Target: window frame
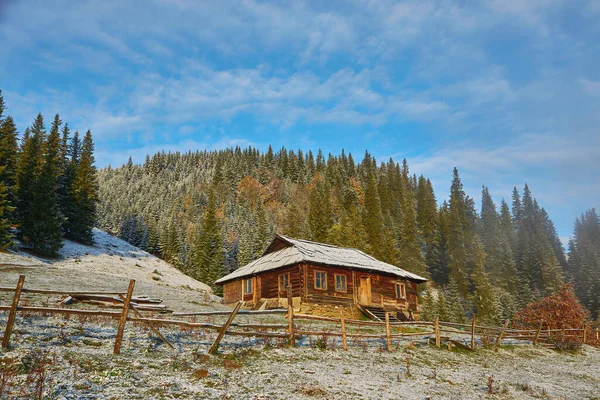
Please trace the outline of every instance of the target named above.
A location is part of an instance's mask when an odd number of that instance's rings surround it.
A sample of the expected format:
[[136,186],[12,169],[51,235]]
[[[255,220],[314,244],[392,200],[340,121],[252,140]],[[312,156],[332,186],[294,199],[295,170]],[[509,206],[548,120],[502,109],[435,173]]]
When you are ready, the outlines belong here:
[[[347,275],[345,274],[334,274],[335,291],[338,292],[342,292],[346,293],[347,291]],[[338,289],[338,277],[343,278],[343,288]],[[340,284],[342,281],[342,279],[340,279]]]
[[403,282],[396,282],[395,290],[396,292],[396,299],[405,299],[407,298],[406,291],[406,284]]
[[[249,278],[251,279],[244,279],[242,284],[243,288],[243,295],[253,295],[253,278]],[[247,285],[248,282],[250,282],[250,291],[247,291],[248,288]]]
[[[314,270],[314,288],[317,290],[327,290],[327,271],[320,270],[316,270],[315,272]],[[317,287],[317,275],[319,274],[323,274],[323,279],[320,280],[321,286],[322,287]]]
[[[287,291],[287,286],[289,286],[290,282],[290,272],[286,272],[278,275],[278,284],[279,290],[280,292]],[[287,285],[284,287],[281,286],[282,281],[282,277],[286,276],[285,277],[287,278],[285,278],[287,281]]]

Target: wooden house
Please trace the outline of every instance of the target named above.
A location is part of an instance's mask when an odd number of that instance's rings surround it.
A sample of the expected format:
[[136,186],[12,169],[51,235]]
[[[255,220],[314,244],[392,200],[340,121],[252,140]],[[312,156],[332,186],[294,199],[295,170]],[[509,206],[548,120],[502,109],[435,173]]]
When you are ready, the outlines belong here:
[[223,285],[223,300],[225,304],[231,305],[241,300],[245,301],[247,306],[255,308],[266,308],[287,306],[287,290],[291,285],[293,306],[298,309],[307,304],[313,304],[349,307],[357,307],[364,313],[373,318],[380,318],[384,311],[392,312],[400,319],[411,319],[418,316],[417,285],[428,280],[377,259],[359,250],[291,238],[283,235],[277,235],[261,257],[216,281],[217,284]]

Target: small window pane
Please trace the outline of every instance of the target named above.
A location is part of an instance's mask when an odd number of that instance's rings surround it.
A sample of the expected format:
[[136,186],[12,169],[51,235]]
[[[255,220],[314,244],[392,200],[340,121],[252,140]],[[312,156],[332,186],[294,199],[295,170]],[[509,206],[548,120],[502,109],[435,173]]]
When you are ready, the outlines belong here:
[[253,292],[252,280],[250,279],[244,281],[244,293],[247,294],[252,294]]
[[315,288],[320,289],[326,289],[326,273],[324,272],[315,272]]

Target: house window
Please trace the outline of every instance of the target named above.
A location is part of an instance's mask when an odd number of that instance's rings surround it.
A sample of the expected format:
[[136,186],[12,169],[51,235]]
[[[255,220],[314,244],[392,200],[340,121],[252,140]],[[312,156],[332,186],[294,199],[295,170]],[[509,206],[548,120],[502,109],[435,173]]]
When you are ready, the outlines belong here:
[[340,275],[336,274],[335,277],[335,290],[341,292],[345,292],[347,291],[346,280],[346,275]]
[[279,275],[279,292],[286,291],[289,285],[289,273],[286,273]]
[[320,271],[316,271],[315,274],[315,289],[327,290],[327,284],[326,280],[327,276],[326,272]]
[[244,294],[252,294],[253,292],[253,279],[243,280],[243,290]]
[[406,297],[406,288],[404,283],[396,283],[396,298],[401,299],[405,299]]

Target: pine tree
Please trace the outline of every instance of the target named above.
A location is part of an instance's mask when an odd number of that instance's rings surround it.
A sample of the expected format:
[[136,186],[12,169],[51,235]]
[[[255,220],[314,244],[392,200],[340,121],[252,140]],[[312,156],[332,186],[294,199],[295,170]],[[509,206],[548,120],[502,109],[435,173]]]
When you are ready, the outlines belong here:
[[[74,186],[80,161],[81,151],[81,144],[77,130],[69,141],[69,129],[66,124],[63,130],[63,160],[64,168],[59,181],[59,201],[61,213],[64,217],[62,229],[66,238],[77,240],[78,234],[77,235],[78,228],[77,226],[79,214],[75,193]],[[65,140],[70,142],[65,149]]]
[[329,189],[327,184],[317,172],[316,181],[310,195],[309,209],[309,213],[308,217],[312,240],[318,242],[326,242],[329,230],[333,224],[332,217],[332,212]]
[[440,321],[444,321],[446,322],[452,320],[451,313],[449,307],[449,302],[446,297],[444,290],[438,290],[437,300],[435,305],[435,309],[437,312]]
[[70,224],[71,228],[70,234],[72,239],[89,244],[93,244],[93,236],[92,231],[96,220],[97,186],[96,169],[94,165],[94,146],[90,130],[88,130],[84,137],[81,150],[81,157],[78,163],[72,188],[72,191],[75,202],[76,215],[74,223]]
[[438,314],[438,311],[436,305],[436,301],[435,297],[431,288],[428,288],[424,296],[422,303],[421,319],[425,321],[433,321]]
[[221,287],[213,283],[223,275],[223,269],[224,261],[219,222],[217,218],[217,207],[216,198],[214,192],[209,190],[208,202],[205,212],[201,230],[196,243],[195,250],[194,261],[196,269],[195,277],[201,281],[211,285],[214,291],[219,291]]
[[382,253],[381,248],[381,244],[383,241],[383,226],[382,215],[379,197],[377,190],[376,179],[370,168],[367,174],[367,184],[365,194],[365,211],[363,216],[365,228],[367,234],[368,242],[376,258],[381,258]]
[[403,175],[403,181],[404,195],[402,201],[402,207],[403,221],[401,229],[400,248],[399,250],[398,261],[400,267],[408,271],[413,272],[424,277],[429,277],[426,264],[423,256],[421,242],[416,219],[415,200],[413,196],[408,177],[408,167],[406,163],[405,172]]
[[60,173],[60,137],[59,130],[62,123],[58,114],[56,114],[49,134],[44,144],[44,152],[43,165],[37,182],[36,183],[34,195],[34,203],[32,209],[36,223],[31,227],[29,238],[34,250],[40,254],[53,256],[57,254],[58,250],[62,247],[62,234],[61,229],[62,221],[62,217],[59,210],[57,196],[58,180]]
[[0,166],[1,170],[0,175],[0,180],[6,187],[6,200],[8,205],[12,206],[16,205],[16,174],[18,157],[17,130],[13,118],[9,116],[2,120],[0,118]]
[[[11,223],[8,217],[14,210],[14,207],[10,206],[7,200],[7,187],[4,182],[0,181],[0,250],[5,250],[13,244],[13,236],[10,231]],[[1,165],[0,170],[1,174],[6,167]]]
[[449,207],[448,234],[448,262],[450,277],[458,286],[460,293],[464,296],[468,295],[467,264],[468,259],[465,243],[464,229],[466,212],[466,197],[464,192],[462,183],[458,174],[458,170],[454,167],[452,186],[451,184]]
[[56,182],[53,182],[53,173],[55,150],[58,150],[56,137],[51,141],[46,139],[46,131],[42,114],[38,114],[30,130],[26,130],[23,144],[17,167],[17,206],[19,225],[18,237],[22,244],[29,246],[41,254],[54,254],[60,247],[60,222],[57,235],[54,224],[58,222],[58,213],[55,207],[56,191]]
[[[450,282],[444,291],[445,302],[448,314],[448,318],[443,320],[449,320],[450,322],[463,323],[466,321],[465,311],[464,306],[464,300],[460,293],[460,288],[456,281],[452,278],[450,278]],[[441,314],[440,317],[441,320]]]

